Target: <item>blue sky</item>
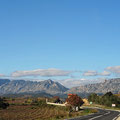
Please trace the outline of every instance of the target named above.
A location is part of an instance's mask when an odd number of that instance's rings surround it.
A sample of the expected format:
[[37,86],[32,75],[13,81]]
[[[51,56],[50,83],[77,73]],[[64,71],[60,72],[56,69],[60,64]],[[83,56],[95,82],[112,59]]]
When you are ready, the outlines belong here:
[[[120,2],[119,0],[73,0],[38,0],[5,0],[0,2],[0,74],[5,74],[3,75],[9,76],[16,71],[29,71],[33,70],[42,69],[46,70],[52,68],[61,70],[66,71],[73,71],[73,74],[60,76],[61,75],[52,76],[53,79],[63,79],[70,78],[80,79],[84,77],[81,72],[87,71],[96,71],[100,73],[104,71],[104,69],[110,66],[114,68],[117,67],[117,74],[118,74],[120,62],[120,55],[119,57],[120,49],[120,6],[119,8]],[[44,76],[38,75],[38,78],[42,79],[51,78],[51,76]],[[101,76],[97,76],[92,76],[92,78],[102,77]],[[29,78],[33,75],[25,75]],[[91,76],[87,76],[87,79],[91,78]],[[113,74],[116,69],[112,71]],[[79,70],[80,72],[74,72]],[[110,78],[110,75],[106,76]],[[111,72],[110,70],[107,71]]]

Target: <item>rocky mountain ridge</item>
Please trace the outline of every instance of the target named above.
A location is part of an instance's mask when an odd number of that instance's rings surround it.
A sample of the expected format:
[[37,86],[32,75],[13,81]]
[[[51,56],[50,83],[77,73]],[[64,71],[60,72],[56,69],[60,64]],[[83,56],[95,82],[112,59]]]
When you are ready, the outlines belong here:
[[40,81],[41,82],[33,81],[17,80],[16,80],[0,79],[0,94],[9,94],[13,93],[11,94],[22,93],[31,93],[40,92],[52,94],[62,93],[68,90],[68,88],[64,87],[64,86],[57,82],[55,82],[49,79],[50,80]]
[[72,88],[65,93],[86,93],[84,94],[91,93],[98,93],[102,94],[106,93],[110,91],[113,93],[119,93],[120,91],[120,78],[117,78],[113,79],[105,80],[104,82],[92,84],[85,85],[77,87]]
[[30,93],[34,94],[37,93],[41,93],[42,95],[46,93],[47,94],[54,95],[58,95],[58,94],[62,96],[67,95],[69,93],[75,93],[83,96],[91,93],[95,93],[104,94],[110,91],[113,93],[119,93],[120,91],[120,78],[114,78],[116,79],[105,80],[104,82],[91,84],[81,86],[77,87],[76,87],[69,89],[60,84],[61,83],[55,82],[53,81],[49,79],[50,80],[40,81],[41,82],[33,81],[17,80],[1,79],[0,80],[0,95],[7,94],[13,94]]

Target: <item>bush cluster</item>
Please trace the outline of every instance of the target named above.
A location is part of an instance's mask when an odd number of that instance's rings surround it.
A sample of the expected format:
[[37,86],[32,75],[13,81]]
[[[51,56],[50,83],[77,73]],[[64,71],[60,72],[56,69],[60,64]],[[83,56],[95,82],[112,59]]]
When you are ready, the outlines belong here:
[[120,107],[120,98],[112,93],[113,92],[108,92],[102,96],[98,96],[96,93],[92,93],[88,98],[88,100],[96,104],[104,105],[110,107],[113,105],[111,104],[116,104],[116,107]]
[[33,100],[31,104],[34,105],[43,107],[47,106],[46,101],[44,100],[35,100],[37,99]]
[[7,104],[3,98],[0,98],[0,109],[5,109],[9,106],[8,102]]

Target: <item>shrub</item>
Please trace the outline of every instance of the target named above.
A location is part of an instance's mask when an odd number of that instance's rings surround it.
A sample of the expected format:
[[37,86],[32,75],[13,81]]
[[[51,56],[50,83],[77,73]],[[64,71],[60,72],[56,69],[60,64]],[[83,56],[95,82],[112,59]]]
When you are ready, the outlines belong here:
[[0,98],[0,108],[5,109],[9,106],[9,104],[5,102],[4,103],[4,99]]
[[106,106],[111,107],[112,104],[116,104],[116,107],[120,107],[120,98],[117,96],[113,94],[111,93],[113,92],[108,92],[102,96],[99,96],[95,93],[91,94],[88,98],[88,100],[93,102],[97,104],[105,105]]
[[42,106],[43,106],[43,107],[47,105],[45,100],[33,100],[31,104],[33,105]]

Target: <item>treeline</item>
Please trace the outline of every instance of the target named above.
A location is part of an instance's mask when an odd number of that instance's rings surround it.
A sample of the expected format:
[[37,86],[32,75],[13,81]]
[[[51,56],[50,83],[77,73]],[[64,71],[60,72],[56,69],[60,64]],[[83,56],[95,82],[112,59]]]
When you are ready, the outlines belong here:
[[113,92],[107,92],[107,93],[101,96],[100,96],[95,93],[93,93],[89,96],[88,97],[88,101],[91,102],[92,102],[96,104],[104,105],[109,107],[113,106],[111,105],[113,104],[117,105],[114,107],[119,107],[120,109],[120,98],[112,93]]

